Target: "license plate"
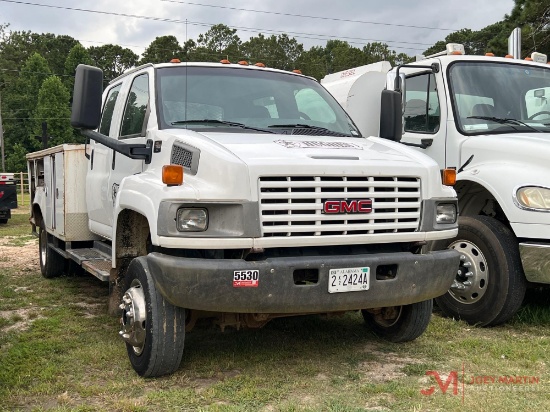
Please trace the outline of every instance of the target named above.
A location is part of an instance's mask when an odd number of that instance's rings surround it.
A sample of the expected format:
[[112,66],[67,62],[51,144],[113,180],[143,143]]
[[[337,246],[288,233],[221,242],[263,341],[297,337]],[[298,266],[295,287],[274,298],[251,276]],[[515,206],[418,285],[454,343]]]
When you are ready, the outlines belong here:
[[370,267],[358,267],[356,268],[351,268],[331,269],[329,273],[328,293],[332,293],[358,291],[364,291],[369,289],[370,271]]

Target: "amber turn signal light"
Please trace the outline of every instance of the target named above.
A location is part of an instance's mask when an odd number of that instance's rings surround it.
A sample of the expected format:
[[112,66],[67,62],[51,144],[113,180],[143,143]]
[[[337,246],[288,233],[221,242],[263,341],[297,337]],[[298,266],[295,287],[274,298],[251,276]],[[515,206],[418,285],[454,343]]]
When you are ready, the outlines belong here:
[[456,183],[456,170],[447,168],[442,170],[442,183],[445,185],[450,186],[454,186]]
[[183,184],[183,174],[184,176],[183,166],[171,164],[172,165],[167,165],[163,166],[162,173],[162,179],[163,183],[169,186],[175,186]]

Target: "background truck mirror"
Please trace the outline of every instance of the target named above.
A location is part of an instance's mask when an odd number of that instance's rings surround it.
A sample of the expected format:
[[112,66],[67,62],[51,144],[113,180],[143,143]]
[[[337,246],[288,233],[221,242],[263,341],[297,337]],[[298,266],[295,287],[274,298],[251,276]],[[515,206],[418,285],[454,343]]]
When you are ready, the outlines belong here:
[[399,142],[402,136],[402,102],[401,93],[389,90],[383,90],[381,94],[380,130],[380,137]]
[[100,68],[79,64],[76,71],[73,98],[71,120],[71,125],[76,128],[87,129],[96,129],[99,125],[100,121],[103,84],[103,74]]

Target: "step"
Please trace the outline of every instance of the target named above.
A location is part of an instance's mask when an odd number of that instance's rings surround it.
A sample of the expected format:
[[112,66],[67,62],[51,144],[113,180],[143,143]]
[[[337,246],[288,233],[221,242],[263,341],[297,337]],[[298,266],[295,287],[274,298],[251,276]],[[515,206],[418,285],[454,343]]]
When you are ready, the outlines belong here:
[[66,253],[69,257],[80,265],[88,272],[95,276],[102,281],[109,281],[109,275],[112,265],[111,256],[108,254],[96,248],[78,248],[76,249],[66,249]]

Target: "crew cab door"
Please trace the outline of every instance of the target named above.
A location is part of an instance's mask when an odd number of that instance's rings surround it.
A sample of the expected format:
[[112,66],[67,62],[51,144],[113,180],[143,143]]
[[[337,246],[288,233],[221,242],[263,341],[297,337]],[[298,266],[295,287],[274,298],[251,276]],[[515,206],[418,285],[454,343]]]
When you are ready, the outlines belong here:
[[[120,184],[123,178],[143,171],[143,160],[131,159],[97,142],[91,142],[92,148],[90,160],[90,169],[87,175],[86,186],[86,194],[90,224],[90,230],[107,238],[111,238],[114,219],[114,206]],[[149,111],[149,73],[141,72],[132,77],[125,78],[123,82],[110,87],[106,96],[100,125],[99,132],[113,139],[122,140],[126,143],[144,143],[146,119]]]
[[418,144],[427,143],[431,145],[426,148],[419,150],[436,160],[441,169],[446,167],[445,147],[446,143],[446,127],[447,115],[444,85],[441,77],[436,74],[424,71],[425,72],[407,73],[406,82],[404,116],[404,131],[402,142]]

